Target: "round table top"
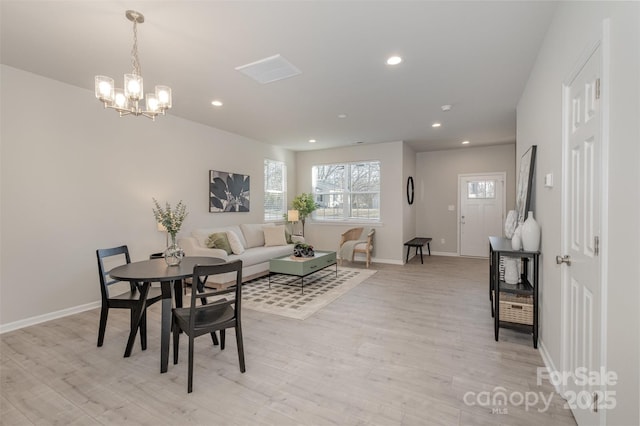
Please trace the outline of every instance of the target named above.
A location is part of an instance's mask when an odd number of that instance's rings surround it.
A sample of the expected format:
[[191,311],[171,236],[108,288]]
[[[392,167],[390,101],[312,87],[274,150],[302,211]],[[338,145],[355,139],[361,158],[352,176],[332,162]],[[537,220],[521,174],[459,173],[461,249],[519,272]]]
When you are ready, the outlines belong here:
[[108,275],[117,280],[128,281],[156,282],[177,280],[193,276],[194,265],[211,265],[225,263],[223,259],[212,257],[184,257],[179,265],[175,266],[168,266],[163,258],[146,260],[127,264],[117,267],[110,271]]

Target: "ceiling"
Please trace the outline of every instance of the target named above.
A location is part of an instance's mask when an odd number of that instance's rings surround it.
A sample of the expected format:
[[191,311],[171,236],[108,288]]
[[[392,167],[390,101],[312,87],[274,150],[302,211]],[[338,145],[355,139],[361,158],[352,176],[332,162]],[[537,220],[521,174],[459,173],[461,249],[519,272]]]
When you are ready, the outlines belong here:
[[[110,75],[121,88],[124,73],[131,72],[132,23],[125,18],[126,9],[134,9],[145,15],[145,22],[138,27],[138,45],[142,74],[147,90],[157,84],[169,85],[173,91],[173,106],[169,114],[296,151],[395,141],[407,141],[417,152],[462,147],[461,142],[469,139],[471,147],[515,142],[516,106],[556,7],[556,2],[520,1],[268,1],[59,1],[1,0],[1,63],[90,90],[93,97],[94,75]],[[261,85],[234,68],[278,54],[283,56],[303,73],[287,79]],[[403,62],[393,67],[384,63],[391,54],[401,55]],[[224,102],[222,108],[210,105],[214,98]],[[442,111],[442,105],[452,105],[451,111]],[[434,122],[442,123],[441,128],[432,128]],[[95,108],[103,108],[96,99]]]

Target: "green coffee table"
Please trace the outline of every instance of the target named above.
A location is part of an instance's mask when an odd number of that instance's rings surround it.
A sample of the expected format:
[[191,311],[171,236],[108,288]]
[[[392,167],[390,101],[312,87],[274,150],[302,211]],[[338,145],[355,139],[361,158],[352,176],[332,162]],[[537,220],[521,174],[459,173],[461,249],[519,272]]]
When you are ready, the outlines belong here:
[[[276,258],[270,260],[269,275],[269,289],[271,286],[271,276],[278,274],[296,276],[300,278],[301,293],[304,294],[304,277],[329,267],[335,265],[335,272],[337,278],[337,271],[336,252],[330,251],[316,251],[314,257],[300,258],[289,255]],[[298,280],[294,280],[286,285],[291,285]]]

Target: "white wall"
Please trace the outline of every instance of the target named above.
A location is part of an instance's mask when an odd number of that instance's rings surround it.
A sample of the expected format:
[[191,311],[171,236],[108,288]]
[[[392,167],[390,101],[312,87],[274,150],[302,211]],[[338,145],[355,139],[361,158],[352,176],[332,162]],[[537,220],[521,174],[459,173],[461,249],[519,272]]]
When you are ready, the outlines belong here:
[[[640,219],[640,119],[640,2],[562,2],[546,37],[517,109],[517,151],[519,156],[532,144],[538,145],[535,215],[542,227],[542,244],[540,330],[541,347],[548,355],[556,368],[561,368],[561,268],[554,263],[555,255],[561,254],[562,122],[561,88],[590,44],[601,36],[603,19],[610,18],[610,85],[608,96],[610,100],[609,157],[608,165],[609,177],[607,191],[610,197],[604,208],[608,213],[608,235],[603,235],[603,259],[607,260],[603,266],[607,272],[605,285],[608,289],[606,313],[607,331],[606,368],[619,376],[619,383],[610,389],[616,391],[617,408],[606,413],[607,423],[613,425],[640,424],[638,405],[640,398],[640,333],[639,299]],[[545,173],[554,173],[555,186],[551,189],[542,187]]]
[[[376,160],[381,161],[381,223],[375,225],[376,231],[375,239],[374,260],[390,263],[402,263],[403,233],[403,212],[402,203],[406,203],[405,188],[403,180],[403,142],[390,142],[381,144],[359,145],[343,148],[301,152],[296,153],[296,162],[298,169],[298,192],[312,192],[312,181],[311,170],[313,165],[355,161]],[[330,250],[337,250],[340,240],[340,234],[350,228],[364,225],[347,223],[331,224],[309,221],[305,224],[305,236],[316,248]]]
[[[1,119],[1,223],[0,326],[100,301],[95,250],[127,243],[134,260],[141,260],[165,248],[165,234],[157,231],[152,211],[152,197],[174,204],[183,199],[190,213],[183,226],[182,235],[197,227],[234,223],[263,221],[263,161],[264,157],[285,161],[288,168],[288,187],[293,194],[296,189],[294,156],[291,152],[181,119],[171,114],[153,121],[142,117],[119,118],[113,110],[104,110],[91,92],[2,65],[1,70],[2,114]],[[251,178],[251,211],[247,213],[208,213],[208,173],[209,169],[248,174]],[[182,101],[177,95],[175,105],[177,111]]]
[[[510,144],[485,147],[467,147],[459,149],[417,153],[416,161],[416,200],[417,208],[416,229],[418,236],[429,237],[433,238],[431,249],[436,252],[458,254],[458,211],[459,207],[458,192],[458,175],[471,173],[506,172],[506,210],[512,210],[515,205],[515,144]],[[448,211],[449,205],[455,205],[455,211]],[[444,237],[445,243],[440,242]]]

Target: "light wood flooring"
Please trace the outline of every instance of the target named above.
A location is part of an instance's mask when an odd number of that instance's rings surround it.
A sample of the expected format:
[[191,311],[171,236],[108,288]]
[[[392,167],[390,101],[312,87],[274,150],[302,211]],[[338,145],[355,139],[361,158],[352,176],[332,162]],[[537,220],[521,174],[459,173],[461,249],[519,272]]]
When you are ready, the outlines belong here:
[[[404,266],[374,264],[375,275],[306,320],[295,320],[245,309],[242,314],[247,372],[240,374],[233,331],[223,352],[205,336],[196,339],[194,393],[187,394],[187,340],[181,338],[180,363],[173,366],[171,357],[167,374],[159,374],[160,305],[149,307],[147,351],[140,351],[139,339],[130,358],[122,358],[130,323],[127,311],[111,310],[104,346],[97,349],[98,309],[0,335],[1,425],[377,425],[542,425],[575,425],[575,421],[557,393],[546,411],[542,402],[526,410],[517,397],[528,392],[549,396],[554,390],[548,382],[536,385],[536,368],[544,365],[529,335],[502,328],[499,343],[494,340],[488,293],[488,261],[480,259],[426,256],[424,266],[417,257]],[[494,395],[494,391],[514,395],[516,404],[503,405],[501,414],[492,412],[492,407],[479,404],[478,395]],[[344,265],[362,267],[358,263]]]

